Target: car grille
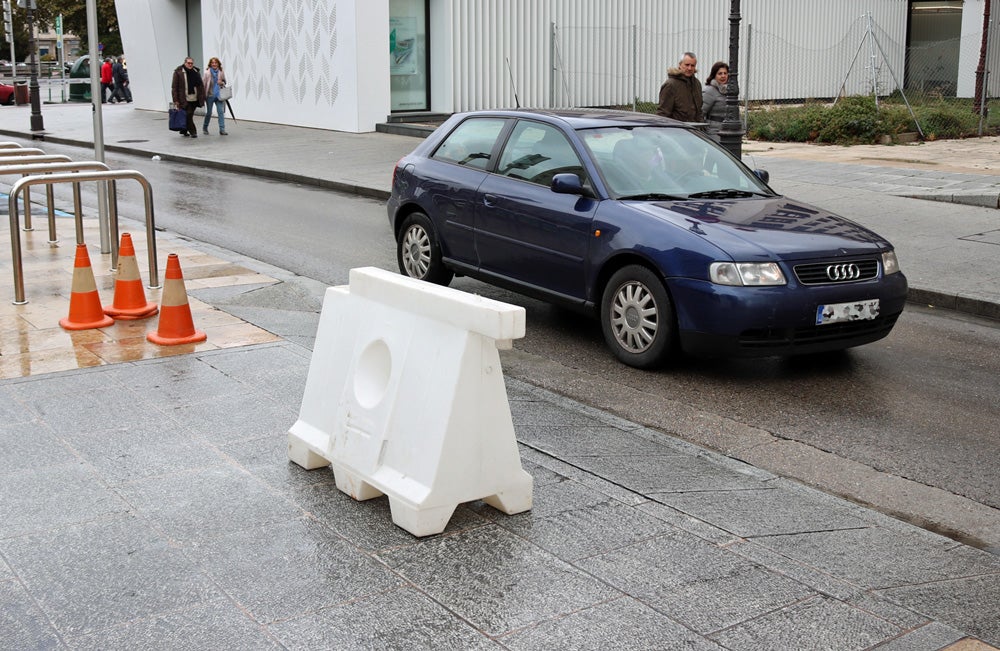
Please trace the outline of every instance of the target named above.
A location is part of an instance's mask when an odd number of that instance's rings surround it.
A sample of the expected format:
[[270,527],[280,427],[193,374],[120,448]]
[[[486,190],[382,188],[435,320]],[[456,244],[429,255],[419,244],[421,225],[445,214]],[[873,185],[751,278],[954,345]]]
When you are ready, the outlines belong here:
[[858,339],[864,338],[870,342],[888,335],[900,314],[891,315],[884,315],[872,320],[854,321],[816,326],[807,326],[783,329],[765,329],[744,331],[740,336],[739,342],[740,348],[760,350],[774,348],[793,349],[797,347],[805,347],[843,340]]
[[879,262],[875,259],[847,261],[842,260],[819,263],[802,264],[793,266],[795,274],[800,283],[804,285],[833,284],[856,282],[877,278],[879,271]]

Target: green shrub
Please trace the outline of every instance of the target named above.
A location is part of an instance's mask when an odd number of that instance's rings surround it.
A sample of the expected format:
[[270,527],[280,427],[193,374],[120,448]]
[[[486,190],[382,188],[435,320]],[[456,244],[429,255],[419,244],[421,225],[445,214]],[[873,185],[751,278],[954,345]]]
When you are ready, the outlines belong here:
[[[746,112],[746,134],[749,139],[782,142],[815,142],[848,145],[880,142],[886,135],[893,138],[903,133],[921,131],[926,139],[945,139],[978,136],[980,118],[973,110],[973,100],[966,98],[951,98],[907,93],[909,107],[901,94],[896,92],[876,104],[873,96],[855,96],[842,98],[834,104],[812,100],[800,105],[759,108]],[[1000,107],[996,107],[986,117],[984,135],[1000,134]],[[656,102],[638,102],[637,111],[655,113]]]
[[952,110],[934,108],[921,111],[920,120],[925,136],[932,135],[936,138],[958,138],[976,133],[979,117],[969,111],[959,112]]
[[841,100],[831,107],[825,110],[825,119],[817,135],[816,141],[827,143],[845,143],[849,144],[872,143],[876,141],[881,133],[880,115],[873,98],[867,97],[848,97]]
[[915,121],[904,103],[898,103],[883,102],[880,106],[880,114],[882,135],[888,135],[893,136],[903,133],[916,131]]
[[750,139],[796,142],[814,141],[824,121],[824,107],[819,104],[807,104],[805,105],[757,112],[753,112],[749,115],[747,129]]

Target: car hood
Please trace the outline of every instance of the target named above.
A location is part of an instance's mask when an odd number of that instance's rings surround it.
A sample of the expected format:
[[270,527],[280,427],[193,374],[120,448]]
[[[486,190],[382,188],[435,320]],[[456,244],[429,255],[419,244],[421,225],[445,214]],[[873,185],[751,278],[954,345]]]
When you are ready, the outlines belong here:
[[737,260],[753,261],[759,259],[797,259],[838,255],[869,255],[889,247],[888,242],[877,234],[850,220],[808,204],[778,196],[727,200],[690,200],[634,204],[637,209],[686,229],[717,246]]

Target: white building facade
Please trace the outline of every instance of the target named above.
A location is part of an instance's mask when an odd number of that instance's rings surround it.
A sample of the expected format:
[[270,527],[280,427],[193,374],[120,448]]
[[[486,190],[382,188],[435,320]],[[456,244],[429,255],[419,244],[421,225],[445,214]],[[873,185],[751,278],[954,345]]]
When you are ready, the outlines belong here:
[[[371,131],[393,113],[458,111],[497,107],[627,106],[636,101],[654,101],[667,70],[687,50],[698,54],[703,73],[716,60],[728,59],[730,0],[259,0],[131,0],[117,3],[117,13],[138,107],[164,111],[170,102],[170,74],[190,54],[201,68],[212,55],[221,59],[234,91],[233,104],[240,119],[353,132]],[[741,0],[740,94],[748,100],[791,100],[871,93],[888,94],[900,86],[965,98],[973,95],[983,27],[983,0]],[[1000,29],[992,27],[989,69],[1000,69]],[[1000,20],[1000,0],[993,1],[994,25]],[[990,97],[1000,80],[989,76]]]

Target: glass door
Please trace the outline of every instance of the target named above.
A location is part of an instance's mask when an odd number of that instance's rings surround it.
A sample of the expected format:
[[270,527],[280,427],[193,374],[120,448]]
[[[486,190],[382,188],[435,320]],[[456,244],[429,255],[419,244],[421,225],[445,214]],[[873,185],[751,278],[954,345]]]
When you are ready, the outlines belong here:
[[390,38],[391,110],[395,112],[428,110],[430,105],[428,51],[428,0],[390,0]]

